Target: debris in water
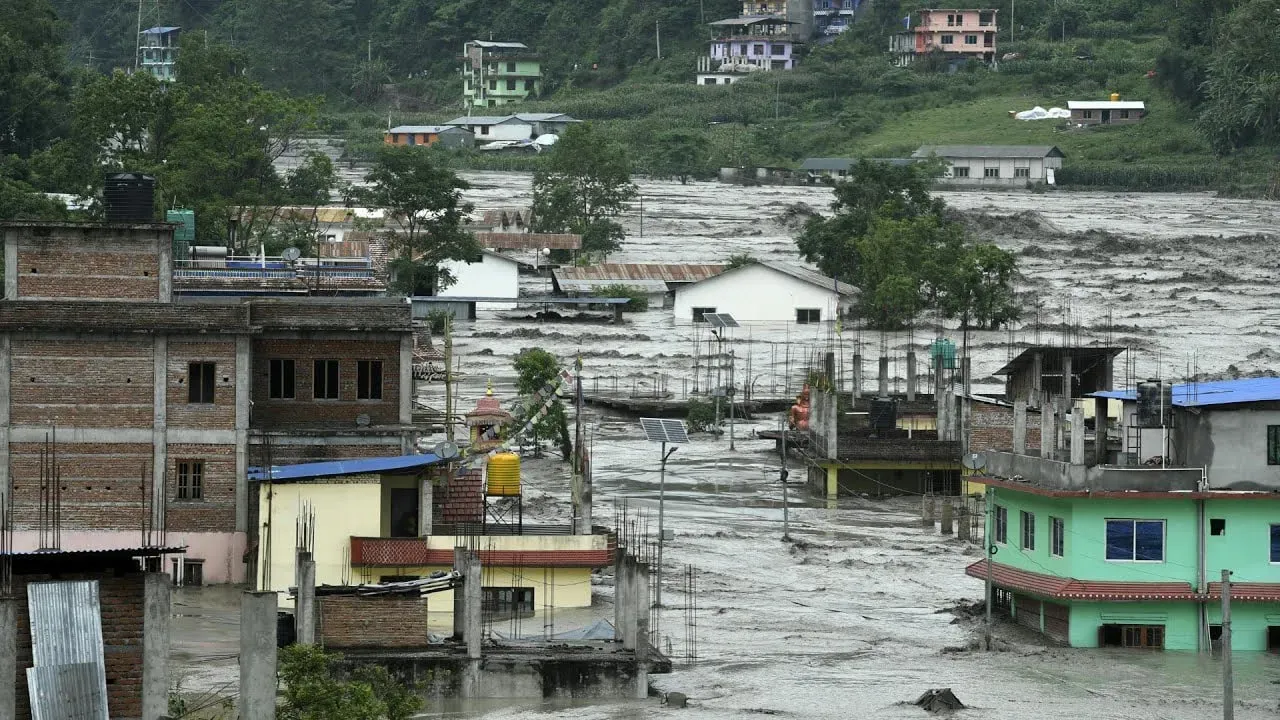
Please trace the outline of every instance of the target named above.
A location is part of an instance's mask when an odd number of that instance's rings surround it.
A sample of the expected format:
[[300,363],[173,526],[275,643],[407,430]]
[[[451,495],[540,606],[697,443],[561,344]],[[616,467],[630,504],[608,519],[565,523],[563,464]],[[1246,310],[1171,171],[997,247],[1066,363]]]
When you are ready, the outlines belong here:
[[965,708],[964,704],[953,694],[950,688],[930,689],[917,699],[914,704],[931,713],[947,712]]
[[665,696],[664,702],[668,706],[674,708],[683,708],[687,707],[687,697],[684,693],[676,692],[668,692]]

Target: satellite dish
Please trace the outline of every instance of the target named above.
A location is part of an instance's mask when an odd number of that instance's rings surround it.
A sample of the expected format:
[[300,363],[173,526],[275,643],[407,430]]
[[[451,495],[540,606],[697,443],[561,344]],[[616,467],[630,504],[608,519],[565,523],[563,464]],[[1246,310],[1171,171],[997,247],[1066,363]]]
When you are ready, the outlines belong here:
[[455,443],[448,441],[443,441],[435,445],[432,452],[438,457],[442,459],[451,459],[457,457],[459,453],[459,448]]
[[282,251],[281,256],[286,262],[293,262],[299,259],[301,253],[299,249],[294,247],[289,247]]
[[983,470],[986,464],[986,458],[984,453],[978,452],[974,452],[964,456],[961,461],[962,466],[967,469],[973,471]]
[[360,427],[367,427],[370,425],[371,419],[369,415],[364,413],[360,413],[356,418],[356,425]]

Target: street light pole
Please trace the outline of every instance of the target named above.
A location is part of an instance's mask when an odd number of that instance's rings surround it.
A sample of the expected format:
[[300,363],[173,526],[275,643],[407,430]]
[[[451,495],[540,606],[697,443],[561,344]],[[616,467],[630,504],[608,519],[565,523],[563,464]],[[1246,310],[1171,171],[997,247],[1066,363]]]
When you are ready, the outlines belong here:
[[673,447],[667,451],[666,442],[661,442],[661,449],[662,455],[660,467],[659,512],[659,529],[657,577],[655,599],[657,607],[662,608],[663,549],[665,544],[664,509],[665,489],[665,468],[668,458],[679,448]]
[[984,544],[987,556],[985,591],[985,618],[984,635],[985,649],[989,652],[992,648],[992,633],[993,573],[992,565],[995,549],[992,536],[994,529],[992,522],[992,494],[990,486],[987,486],[985,496],[986,529],[984,531]]
[[789,511],[788,494],[787,489],[789,472],[787,466],[787,431],[785,418],[780,420],[781,434],[781,460],[782,466],[780,472],[780,477],[782,485],[783,514],[784,530],[782,538],[784,542],[790,541],[789,530]]

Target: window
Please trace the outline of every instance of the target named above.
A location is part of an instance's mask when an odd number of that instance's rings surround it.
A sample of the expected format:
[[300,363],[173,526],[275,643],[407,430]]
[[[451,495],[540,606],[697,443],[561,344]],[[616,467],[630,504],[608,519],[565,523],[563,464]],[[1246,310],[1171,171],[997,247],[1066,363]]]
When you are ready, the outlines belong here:
[[1021,547],[1024,550],[1029,550],[1034,551],[1035,547],[1035,514],[1023,510],[1020,515]]
[[182,564],[182,576],[181,585],[185,587],[200,587],[203,583],[203,561],[189,560],[185,560]]
[[970,168],[966,167],[952,167],[952,176],[956,178],[968,178],[970,175]]
[[506,79],[506,90],[512,91],[516,90],[516,79]]
[[1165,520],[1156,520],[1107,519],[1106,524],[1106,560],[1148,562],[1164,562],[1164,540]]
[[1050,516],[1050,544],[1051,542],[1050,553],[1053,556],[1062,557],[1064,554],[1065,524],[1062,518]]
[[1130,115],[1128,110],[1120,110],[1119,115],[1120,119],[1129,119]]
[[1164,631],[1164,625],[1118,625],[1108,624],[1099,626],[1099,646],[1129,647],[1159,649],[1163,649]]
[[1270,526],[1270,562],[1275,563],[1280,563],[1280,525],[1274,524]]
[[1093,110],[1082,110],[1082,117],[1085,119],[1091,119],[1093,116]]
[[704,314],[712,314],[716,313],[716,307],[692,307],[692,320],[696,323],[703,323],[707,321],[703,318]]
[[796,322],[799,324],[811,324],[821,322],[821,310],[814,308],[796,308]]
[[945,45],[954,44],[954,35],[941,35],[941,44]]
[[269,399],[295,399],[295,360],[275,358],[269,360]]
[[382,361],[372,360],[368,361],[357,361],[357,398],[364,400],[381,400],[383,395]]
[[497,83],[496,79],[491,79],[488,84],[490,90],[496,90],[497,88]]
[[506,71],[510,73],[516,72],[516,62],[508,62],[506,66]]
[[215,378],[216,364],[211,362],[191,362],[189,366],[188,381],[189,403],[204,404],[214,403]]
[[744,44],[740,44],[740,55],[748,55],[748,48],[747,44],[743,43]]
[[490,126],[483,125],[478,127],[479,135],[490,135]]
[[966,45],[975,45],[978,43],[978,39],[977,35],[965,35],[964,41]]
[[535,90],[535,81],[532,79],[526,79],[524,82],[524,91],[531,92]]
[[770,50],[772,55],[777,56],[781,56],[786,54],[785,46],[781,44],[772,44]]
[[1213,536],[1220,536],[1225,535],[1225,519],[1219,518],[1210,518],[1210,534]]
[[534,613],[534,588],[486,587],[482,590],[482,612],[488,614],[505,615]]
[[763,56],[765,53],[763,44],[755,44],[752,48],[753,54],[757,56]]
[[339,364],[337,360],[316,360],[314,364],[313,389],[313,399],[319,400],[324,399],[335,400],[339,399]]
[[1019,168],[1015,168],[1015,178],[1030,178],[1030,168],[1021,167]]
[[716,78],[712,77],[708,77],[704,79],[704,85],[716,85]]
[[954,26],[956,23],[956,15],[947,15],[947,26]]
[[988,167],[984,169],[984,178],[1000,178],[1000,171],[998,167]]
[[995,542],[1003,544],[1007,543],[1007,507],[995,505],[994,522],[994,534]]
[[181,460],[176,463],[177,484],[176,493],[176,500],[198,500],[203,498],[203,461],[195,460]]
[[1267,428],[1267,465],[1280,465],[1280,425],[1269,425]]

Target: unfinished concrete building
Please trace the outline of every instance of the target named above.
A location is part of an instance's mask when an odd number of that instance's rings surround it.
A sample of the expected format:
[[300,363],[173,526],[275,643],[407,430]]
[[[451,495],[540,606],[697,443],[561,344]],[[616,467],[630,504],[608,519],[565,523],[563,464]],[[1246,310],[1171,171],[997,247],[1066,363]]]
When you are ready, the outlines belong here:
[[246,481],[249,467],[338,458],[398,455],[410,452],[414,441],[411,408],[413,342],[410,306],[399,298],[174,298],[171,224],[9,222],[0,224],[4,242],[4,301],[0,303],[0,487],[13,489],[17,549],[35,549],[41,454],[51,440],[61,481],[61,545],[66,551],[136,546],[141,527],[167,529],[169,544],[187,547],[186,558],[163,568],[184,584],[242,582],[246,579],[245,549],[253,540],[256,518]]

